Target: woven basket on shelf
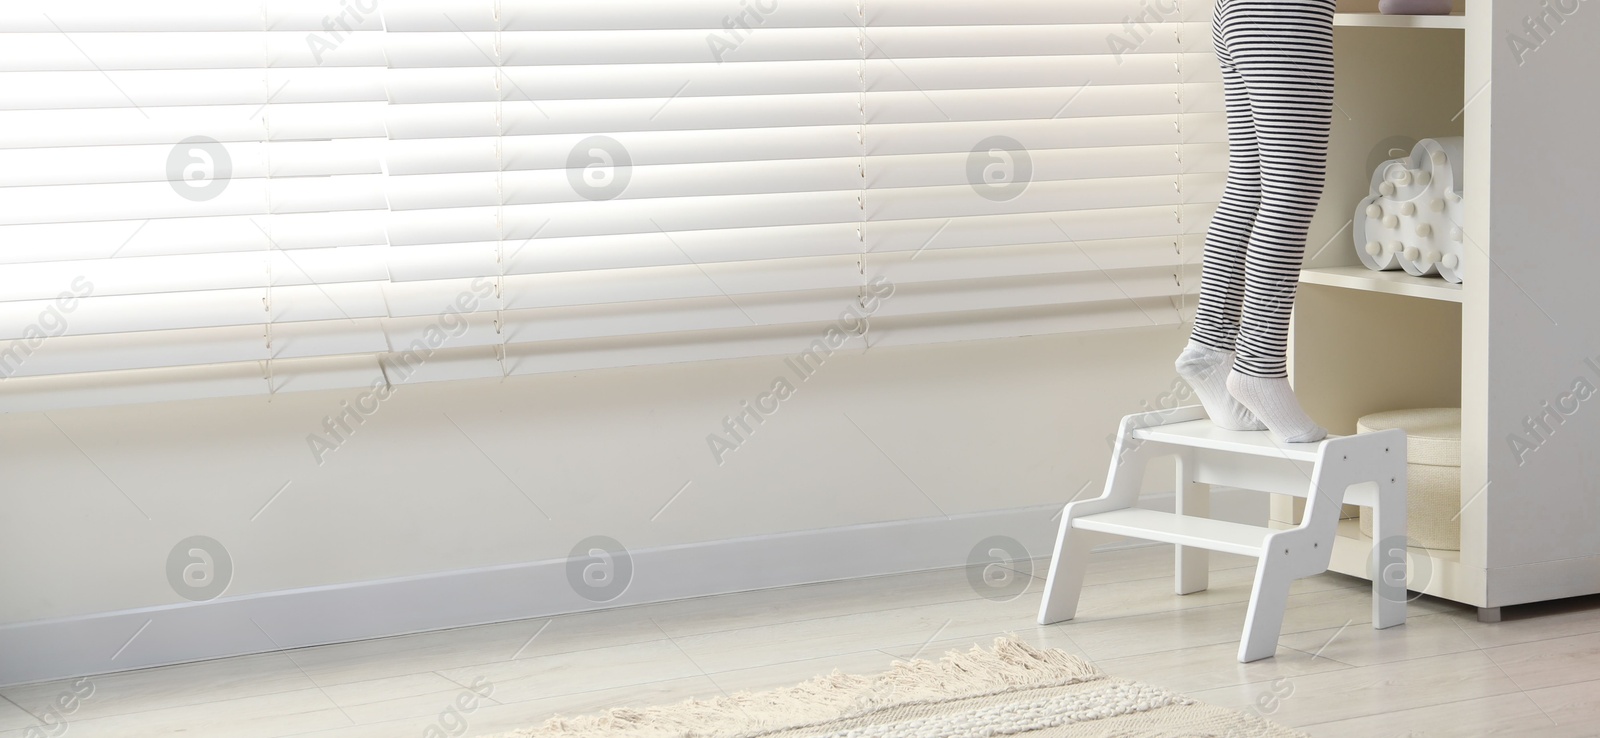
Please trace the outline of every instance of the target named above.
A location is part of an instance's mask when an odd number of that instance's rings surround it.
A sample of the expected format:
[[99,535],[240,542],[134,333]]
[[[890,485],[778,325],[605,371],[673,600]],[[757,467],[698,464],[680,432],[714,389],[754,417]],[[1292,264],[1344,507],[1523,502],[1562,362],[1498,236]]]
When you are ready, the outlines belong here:
[[[1407,533],[1409,546],[1442,550],[1460,550],[1460,527],[1458,517],[1461,502],[1460,467],[1461,412],[1459,408],[1432,408],[1382,412],[1361,417],[1357,424],[1358,434],[1402,427],[1407,432]],[[1369,538],[1372,534],[1372,516],[1370,507],[1361,507],[1359,528]]]

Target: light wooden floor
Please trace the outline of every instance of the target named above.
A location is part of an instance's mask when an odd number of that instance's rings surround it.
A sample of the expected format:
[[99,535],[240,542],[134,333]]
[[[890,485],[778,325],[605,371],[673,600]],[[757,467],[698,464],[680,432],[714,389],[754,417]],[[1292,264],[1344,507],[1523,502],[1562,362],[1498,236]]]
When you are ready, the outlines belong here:
[[[1502,624],[1479,624],[1472,609],[1426,597],[1412,603],[1408,625],[1382,632],[1370,629],[1368,583],[1331,573],[1295,584],[1277,657],[1245,666],[1234,661],[1254,560],[1213,554],[1211,590],[1180,598],[1171,593],[1171,549],[1163,546],[1096,553],[1077,620],[1043,628],[1032,623],[1043,581],[1009,602],[981,599],[960,569],[774,590],[274,653],[92,678],[93,692],[67,720],[68,738],[170,736],[367,738],[423,735],[432,724],[444,735],[479,736],[539,723],[549,716],[787,686],[834,669],[869,674],[912,655],[930,657],[1011,631],[1028,641],[1085,656],[1111,674],[1157,684],[1215,704],[1251,709],[1317,736],[1600,736],[1600,597],[1509,609]],[[0,689],[0,738],[63,735],[40,724],[45,708],[72,685],[64,682]],[[462,721],[445,711],[474,683],[493,689]]]

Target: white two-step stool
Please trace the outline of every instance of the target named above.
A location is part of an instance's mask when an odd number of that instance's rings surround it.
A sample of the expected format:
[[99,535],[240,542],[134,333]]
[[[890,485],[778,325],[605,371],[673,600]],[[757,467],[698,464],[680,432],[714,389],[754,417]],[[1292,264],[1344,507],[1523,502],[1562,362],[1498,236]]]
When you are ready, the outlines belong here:
[[[1073,619],[1093,541],[1090,531],[1176,544],[1175,583],[1179,596],[1207,589],[1207,551],[1221,551],[1259,559],[1238,658],[1241,663],[1274,656],[1292,581],[1324,572],[1328,569],[1343,503],[1374,508],[1374,546],[1372,627],[1380,629],[1404,624],[1406,603],[1405,546],[1406,437],[1400,429],[1326,439],[1318,443],[1280,444],[1267,432],[1224,431],[1212,425],[1199,405],[1127,416],[1122,421],[1104,493],[1097,498],[1074,502],[1065,506],[1038,619],[1042,625]],[[1296,496],[1308,500],[1300,526],[1282,530],[1209,519],[1208,487],[1213,484]],[[1136,507],[1145,470],[1151,460],[1166,456],[1177,457],[1176,513],[1167,513]]]

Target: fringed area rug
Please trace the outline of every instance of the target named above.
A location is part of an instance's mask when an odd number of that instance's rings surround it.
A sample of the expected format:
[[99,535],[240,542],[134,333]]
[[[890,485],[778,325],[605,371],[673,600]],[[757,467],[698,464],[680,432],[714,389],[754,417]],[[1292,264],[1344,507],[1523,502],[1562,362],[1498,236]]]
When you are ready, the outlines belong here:
[[505,733],[500,738],[814,738],[978,738],[1017,735],[1038,738],[1306,738],[1303,734],[1241,712],[1206,705],[1170,691],[1105,675],[1088,662],[1056,649],[1039,650],[1011,637],[997,639],[992,650],[952,651],[938,661],[894,662],[889,671],[873,676],[834,674],[815,678],[794,688],[741,694],[644,709],[618,708],[603,714],[573,718],[555,717],[539,727]]

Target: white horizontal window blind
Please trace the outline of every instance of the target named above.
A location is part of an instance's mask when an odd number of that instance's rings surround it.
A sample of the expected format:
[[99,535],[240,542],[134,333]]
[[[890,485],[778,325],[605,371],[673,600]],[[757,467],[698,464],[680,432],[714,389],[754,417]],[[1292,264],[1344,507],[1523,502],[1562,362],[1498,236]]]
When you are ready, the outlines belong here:
[[327,54],[306,41],[313,34],[328,35],[323,20],[337,5],[309,0],[192,0],[145,3],[76,0],[56,3],[10,3],[0,10],[0,353],[6,407],[31,407],[63,393],[74,404],[259,393],[350,384],[383,352],[388,274],[382,151],[385,64],[379,18],[357,22]]
[[830,325],[843,325],[856,348],[1179,323],[1209,213],[1221,193],[1226,154],[1221,92],[1205,26],[1209,3],[1025,0],[998,5],[942,0],[216,0],[139,5],[80,1],[0,8],[0,383],[6,409],[388,384],[799,352]]

